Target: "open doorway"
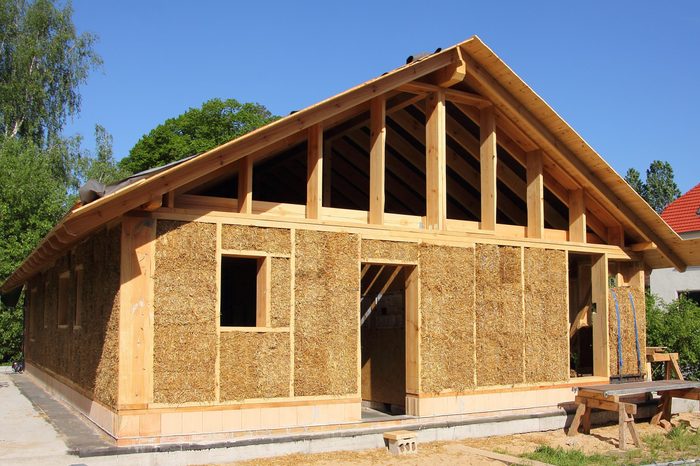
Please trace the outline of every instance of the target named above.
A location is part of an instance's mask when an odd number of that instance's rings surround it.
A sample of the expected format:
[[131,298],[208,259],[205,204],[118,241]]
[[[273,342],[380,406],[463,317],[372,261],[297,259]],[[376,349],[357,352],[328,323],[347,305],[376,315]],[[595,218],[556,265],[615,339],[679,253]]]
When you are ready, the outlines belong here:
[[570,354],[570,377],[576,377],[589,376],[593,375],[593,341],[591,259],[591,255],[569,253],[569,322]]
[[408,283],[414,267],[403,265],[371,264],[362,264],[360,319],[361,325],[361,392],[363,403],[363,418],[380,417],[405,414],[406,382],[406,304],[412,299],[411,294],[407,295]]

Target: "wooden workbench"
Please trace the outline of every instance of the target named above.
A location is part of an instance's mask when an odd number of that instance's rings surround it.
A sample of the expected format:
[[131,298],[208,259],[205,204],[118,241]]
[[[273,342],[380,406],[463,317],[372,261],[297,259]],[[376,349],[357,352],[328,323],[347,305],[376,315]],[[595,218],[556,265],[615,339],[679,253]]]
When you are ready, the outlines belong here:
[[671,411],[671,402],[674,397],[696,400],[700,400],[700,382],[676,380],[653,381],[618,384],[607,384],[577,387],[577,395],[575,399],[577,406],[576,414],[568,432],[569,436],[576,435],[581,425],[585,434],[590,434],[590,417],[592,409],[597,409],[618,412],[619,432],[619,449],[626,449],[626,432],[628,429],[636,446],[641,446],[634,424],[634,416],[638,410],[635,403],[629,401],[629,397],[636,395],[658,393],[661,397],[656,413],[651,420],[651,424],[656,425],[663,419],[670,421]]

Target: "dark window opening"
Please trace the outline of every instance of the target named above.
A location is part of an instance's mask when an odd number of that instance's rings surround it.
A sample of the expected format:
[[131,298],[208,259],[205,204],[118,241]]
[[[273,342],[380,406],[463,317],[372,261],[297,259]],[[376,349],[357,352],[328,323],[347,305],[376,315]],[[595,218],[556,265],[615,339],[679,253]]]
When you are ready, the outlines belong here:
[[681,295],[688,299],[693,301],[697,304],[700,305],[700,290],[687,290],[689,291],[684,291],[679,293],[679,295]]
[[222,257],[221,274],[221,292],[220,323],[222,327],[234,326],[241,327],[254,327],[257,323],[257,292],[258,272],[261,260],[256,258]]

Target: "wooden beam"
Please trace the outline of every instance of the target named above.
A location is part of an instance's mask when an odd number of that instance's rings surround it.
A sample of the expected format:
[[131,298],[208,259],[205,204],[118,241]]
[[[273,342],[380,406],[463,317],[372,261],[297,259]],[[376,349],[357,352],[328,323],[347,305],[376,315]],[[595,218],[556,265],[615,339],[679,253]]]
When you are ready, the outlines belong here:
[[583,189],[578,189],[569,192],[569,241],[582,243],[586,242],[586,214]]
[[439,70],[426,77],[426,80],[434,84],[447,88],[461,82],[465,79],[467,73],[466,64],[462,57],[463,52],[461,48],[457,47],[458,60],[454,63]]
[[497,148],[495,115],[493,107],[486,107],[480,111],[480,168],[481,172],[480,176],[481,182],[481,228],[488,230],[495,230],[497,210]]
[[308,130],[307,157],[307,180],[306,217],[310,219],[318,219],[322,208],[323,188],[323,130],[321,124],[312,125]]
[[437,92],[444,92],[446,100],[475,107],[476,109],[492,106],[492,102],[478,94],[450,89],[443,87],[416,81],[407,83],[399,87],[398,90],[409,93],[426,94]]
[[252,195],[253,173],[253,162],[252,157],[246,157],[240,160],[238,175],[238,212],[241,213],[248,214],[252,213],[252,203],[253,199]]
[[647,242],[643,242],[632,244],[627,247],[628,250],[635,252],[640,252],[657,249],[657,247],[655,243],[648,241]]
[[386,137],[386,101],[382,95],[371,100],[370,107],[370,189],[369,222],[373,224],[383,224],[385,203],[385,173]]
[[120,278],[121,286],[119,297],[120,306],[119,319],[119,340],[118,405],[146,404],[153,401],[153,344],[154,340],[153,317],[153,282],[152,275],[154,263],[155,243],[155,220],[151,218],[125,216],[122,221]]
[[606,254],[601,254],[592,257],[591,268],[591,288],[593,308],[592,316],[593,376],[609,377],[610,373],[609,362],[608,307],[608,263]]
[[162,207],[163,203],[163,196],[160,196],[144,204],[140,207],[140,209],[145,211],[150,212],[154,211]]
[[445,112],[445,92],[439,91],[428,95],[426,102],[426,221],[428,229],[444,229],[446,216],[446,135]]
[[331,207],[332,185],[332,141],[325,141],[323,150],[322,191],[322,205],[325,207]]
[[528,152],[526,156],[527,168],[527,216],[528,220],[527,227],[527,236],[531,238],[542,238],[544,231],[544,193],[542,152],[538,150],[536,151]]

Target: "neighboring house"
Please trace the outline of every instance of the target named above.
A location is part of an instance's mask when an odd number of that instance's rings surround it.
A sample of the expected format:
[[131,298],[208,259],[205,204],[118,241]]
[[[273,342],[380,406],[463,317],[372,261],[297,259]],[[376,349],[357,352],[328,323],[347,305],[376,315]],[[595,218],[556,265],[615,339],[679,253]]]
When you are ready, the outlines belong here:
[[[700,267],[694,266],[687,268],[683,273],[671,268],[665,268],[654,270],[650,277],[650,288],[652,292],[660,297],[666,302],[670,302],[676,299],[682,294],[700,304]],[[700,183],[666,207],[661,216],[672,229],[683,239],[695,239],[700,238]]]
[[[644,268],[700,266],[692,242],[682,241],[588,144],[476,36],[464,42],[421,58],[179,164],[143,173],[70,211],[0,288],[5,296],[26,290],[25,349],[27,371],[118,440],[118,445],[221,440],[358,428],[385,420],[363,419],[363,405],[410,415],[373,427],[393,428],[426,420],[445,425],[477,419],[481,412],[553,413],[574,400],[573,386],[606,382],[612,377],[640,374],[633,321],[638,321],[639,347],[645,346]],[[537,414],[529,428],[543,427]]]

